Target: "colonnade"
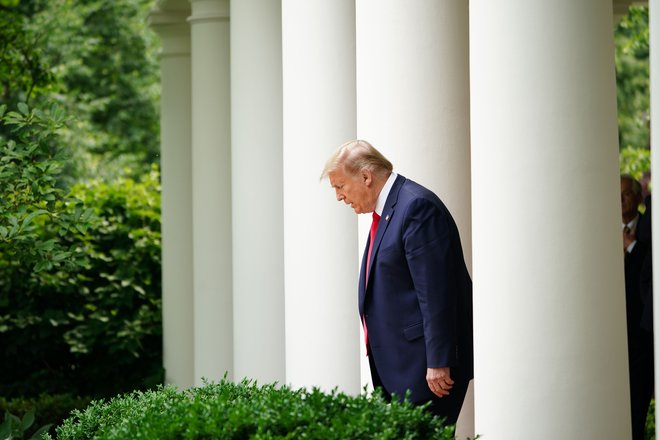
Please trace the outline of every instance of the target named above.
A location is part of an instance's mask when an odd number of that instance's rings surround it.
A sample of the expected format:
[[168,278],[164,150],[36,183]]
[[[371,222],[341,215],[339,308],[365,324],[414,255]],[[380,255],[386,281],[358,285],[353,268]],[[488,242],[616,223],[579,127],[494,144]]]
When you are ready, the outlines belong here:
[[474,284],[475,324],[475,387],[461,417],[461,432],[496,439],[629,438],[628,388],[627,379],[623,269],[620,239],[612,3],[592,0],[541,2],[522,0],[421,0],[412,3],[394,0],[162,0],[150,19],[163,41],[162,67],[163,299],[166,380],[184,388],[224,377],[311,386],[359,394],[367,376],[356,309],[357,271],[369,223],[335,201],[333,191],[318,177],[327,157],[340,143],[353,138],[367,139],[393,161],[396,171],[433,189],[445,201],[457,221]]

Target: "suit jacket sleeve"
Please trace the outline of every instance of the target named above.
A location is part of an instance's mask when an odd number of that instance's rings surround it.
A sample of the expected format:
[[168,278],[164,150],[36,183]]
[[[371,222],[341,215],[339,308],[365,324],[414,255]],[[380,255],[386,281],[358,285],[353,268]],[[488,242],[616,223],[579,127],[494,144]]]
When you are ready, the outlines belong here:
[[453,280],[455,260],[452,249],[456,231],[446,211],[428,199],[417,199],[410,204],[405,215],[403,237],[406,256],[422,315],[428,368],[451,367],[456,364],[456,318],[457,300]]

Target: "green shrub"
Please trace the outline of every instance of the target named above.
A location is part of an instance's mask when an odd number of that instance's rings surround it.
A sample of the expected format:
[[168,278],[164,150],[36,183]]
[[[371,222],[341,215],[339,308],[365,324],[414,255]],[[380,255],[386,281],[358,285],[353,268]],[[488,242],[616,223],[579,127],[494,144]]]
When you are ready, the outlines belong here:
[[259,386],[246,380],[237,385],[224,380],[219,383],[180,392],[169,386],[146,392],[135,392],[107,401],[94,401],[85,411],[77,411],[56,430],[57,440],[112,439],[255,439],[432,439],[453,439],[454,428],[442,426],[441,421],[420,407],[407,403],[387,403],[375,394],[352,397],[338,392],[324,393],[316,389],[309,391],[273,385]]
[[655,440],[655,400],[652,398],[647,415],[645,430],[645,440]]
[[[0,256],[0,347],[0,365],[4,366],[0,379],[0,395],[7,397],[37,396],[43,393],[58,394],[87,395],[97,398],[107,397],[136,389],[146,389],[162,382],[161,270],[160,265],[160,192],[158,171],[154,170],[139,182],[124,178],[110,183],[92,182],[72,187],[71,195],[93,212],[88,229],[62,238],[81,247],[88,261],[85,266],[69,270],[62,268],[42,271],[36,276],[30,264],[20,264]],[[36,222],[37,226],[51,233],[52,223]]]
[[52,425],[55,426],[60,424],[63,420],[69,417],[72,410],[77,409],[83,409],[88,406],[92,399],[84,397],[74,397],[66,394],[54,395],[43,394],[39,396],[31,398],[17,398],[8,400],[0,396],[0,414],[7,412],[13,414],[26,414],[32,412],[35,416],[34,426]]
[[34,431],[32,428],[35,421],[35,416],[33,411],[29,411],[21,418],[18,417],[6,411],[4,422],[0,426],[0,440],[18,440],[23,439],[36,440],[42,438],[42,436],[50,427],[50,425],[46,425],[39,428],[30,434],[30,431]]

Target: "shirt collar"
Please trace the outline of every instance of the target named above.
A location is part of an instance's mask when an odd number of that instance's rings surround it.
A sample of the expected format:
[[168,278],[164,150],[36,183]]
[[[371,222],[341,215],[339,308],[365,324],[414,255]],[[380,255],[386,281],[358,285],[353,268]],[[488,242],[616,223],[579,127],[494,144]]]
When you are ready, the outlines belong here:
[[376,204],[374,212],[381,216],[384,209],[386,201],[395,181],[397,177],[396,173],[392,172],[389,177],[379,194]]
[[632,231],[636,230],[636,227],[638,223],[640,216],[638,215],[640,214],[636,215],[634,219],[629,222],[630,223],[624,224],[622,221],[622,229],[626,227],[626,226]]

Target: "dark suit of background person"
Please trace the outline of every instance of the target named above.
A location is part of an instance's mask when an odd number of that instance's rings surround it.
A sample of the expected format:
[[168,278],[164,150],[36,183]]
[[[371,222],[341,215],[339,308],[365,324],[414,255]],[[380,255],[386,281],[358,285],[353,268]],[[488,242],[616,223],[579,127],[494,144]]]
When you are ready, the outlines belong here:
[[637,239],[637,232],[645,233],[639,227],[640,217],[638,211],[638,207],[641,202],[641,188],[637,182],[629,176],[621,176],[622,223],[624,240],[624,255],[627,327],[629,373],[633,440],[643,440],[644,436],[646,416],[653,391],[653,334],[642,326],[642,318],[644,314],[644,292],[642,288],[643,268],[646,264],[650,264],[650,243],[642,240]]
[[650,194],[644,199],[645,209],[644,213],[640,216],[637,228],[636,235],[637,240],[643,242],[647,243],[647,254],[641,272],[641,287],[643,307],[641,325],[643,329],[652,334],[653,332],[653,290],[652,257],[652,245],[651,221],[652,217],[651,196]]
[[[394,392],[400,399],[409,391],[411,401],[419,404],[431,401],[430,410],[435,414],[446,418],[446,423],[456,423],[469,382],[473,376],[472,283],[465,264],[457,227],[447,208],[435,194],[418,184],[400,175],[395,178],[384,205],[374,240],[367,280],[367,255],[370,243],[368,238],[360,271],[359,294],[359,312],[367,329],[368,339],[367,348],[374,387],[381,387],[387,397]],[[354,201],[360,198],[342,193],[343,181],[330,173],[331,184],[336,188],[338,200],[348,203],[359,213],[374,209],[375,203],[364,208]],[[429,381],[429,375],[433,376],[431,369],[449,367],[450,378]],[[436,389],[438,382],[443,390]]]

